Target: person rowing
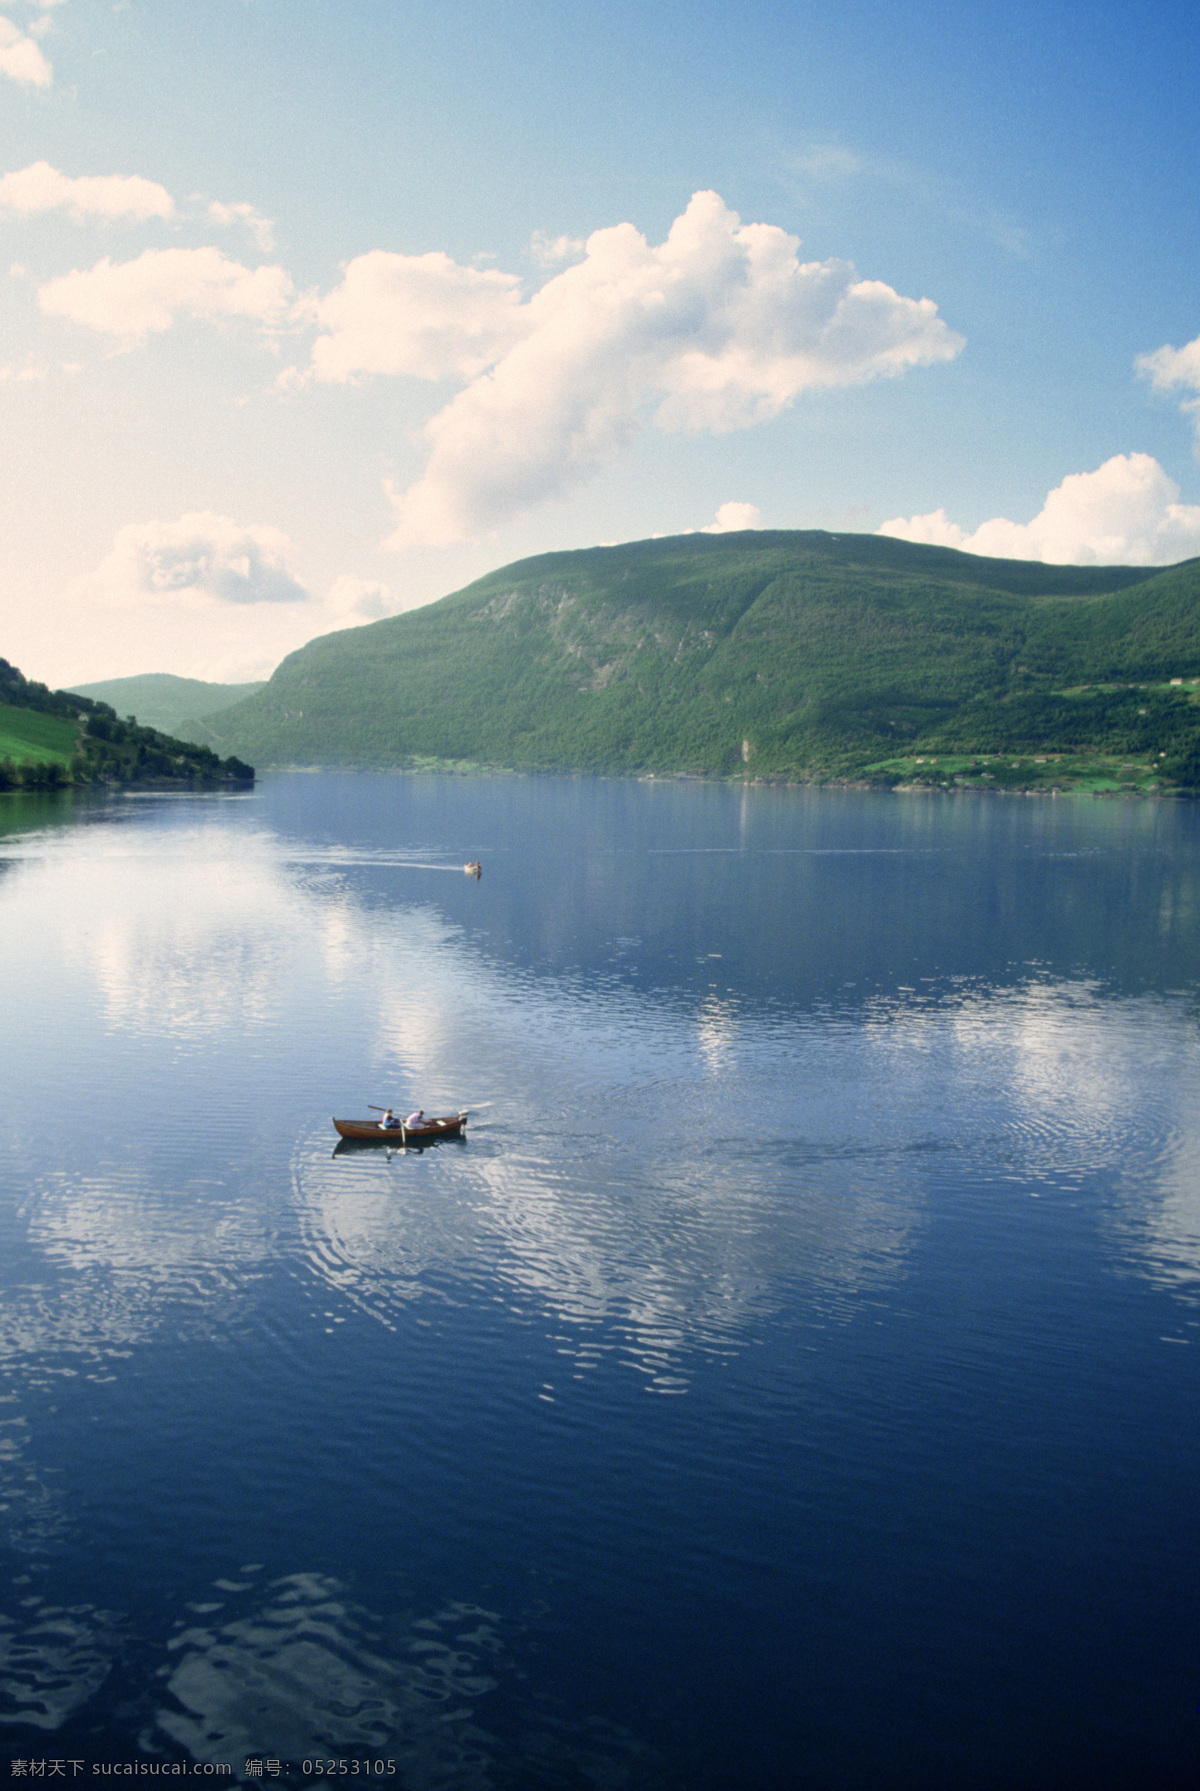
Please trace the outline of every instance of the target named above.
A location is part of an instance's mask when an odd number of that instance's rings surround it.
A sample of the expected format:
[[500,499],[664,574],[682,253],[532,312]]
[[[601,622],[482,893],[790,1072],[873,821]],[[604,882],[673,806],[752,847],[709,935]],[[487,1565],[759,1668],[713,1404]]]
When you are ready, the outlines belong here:
[[423,1110],[417,1110],[408,1116],[403,1122],[405,1129],[415,1129],[423,1127],[426,1123]]
[[393,1110],[389,1107],[384,1112],[379,1122],[378,1122],[380,1129],[396,1129],[401,1126],[401,1122],[394,1114]]

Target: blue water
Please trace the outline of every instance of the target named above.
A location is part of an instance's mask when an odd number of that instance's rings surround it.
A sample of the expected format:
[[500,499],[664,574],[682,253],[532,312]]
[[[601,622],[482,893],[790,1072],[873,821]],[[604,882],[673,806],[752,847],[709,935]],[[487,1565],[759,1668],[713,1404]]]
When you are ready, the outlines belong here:
[[[233,1780],[373,1776],[416,1790],[742,1791],[811,1788],[1194,1786],[1200,1774],[1200,1037],[1200,808],[1185,804],[891,795],[586,781],[291,775],[238,797],[0,798],[0,969],[5,1147],[0,1165],[0,1759],[229,1768]],[[467,1139],[422,1151],[337,1149],[329,1115],[366,1116],[369,1103],[471,1113]]]

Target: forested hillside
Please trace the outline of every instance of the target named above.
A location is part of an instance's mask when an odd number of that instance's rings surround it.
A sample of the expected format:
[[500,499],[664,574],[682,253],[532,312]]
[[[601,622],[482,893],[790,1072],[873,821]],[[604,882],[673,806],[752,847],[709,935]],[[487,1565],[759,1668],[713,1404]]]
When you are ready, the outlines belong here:
[[222,684],[168,674],[143,674],[72,687],[73,692],[108,706],[121,716],[135,715],[140,723],[176,737],[197,717],[238,702],[262,689],[262,681],[237,684]]
[[242,783],[254,780],[253,768],[234,757],[220,758],[210,748],[175,739],[130,719],[122,721],[111,707],[71,692],[57,691],[25,678],[16,668],[0,658],[0,790],[53,787],[92,783]]
[[426,608],[314,641],[284,661],[263,691],[209,720],[204,737],[260,763],[409,765],[434,762],[542,769],[1009,784],[1192,786],[1200,782],[1200,610],[1200,560],[1169,568],[1082,568],[994,560],[872,536],[758,532],[719,536],[697,535],[538,557],[503,569]]

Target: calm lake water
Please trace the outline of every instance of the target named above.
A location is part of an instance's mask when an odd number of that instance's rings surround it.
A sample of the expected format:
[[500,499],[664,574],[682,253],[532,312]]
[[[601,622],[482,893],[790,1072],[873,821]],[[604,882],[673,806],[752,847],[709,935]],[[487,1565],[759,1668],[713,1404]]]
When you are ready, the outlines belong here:
[[[279,775],[240,797],[0,798],[0,953],[5,1148],[0,1163],[0,1746],[6,1761],[230,1765],[235,1779],[370,1776],[417,1791],[782,1791],[787,1788],[1194,1786],[1200,1766],[1200,805],[863,794],[601,781]],[[329,1115],[366,1117],[368,1102],[473,1112],[466,1140],[418,1152],[336,1148]]]

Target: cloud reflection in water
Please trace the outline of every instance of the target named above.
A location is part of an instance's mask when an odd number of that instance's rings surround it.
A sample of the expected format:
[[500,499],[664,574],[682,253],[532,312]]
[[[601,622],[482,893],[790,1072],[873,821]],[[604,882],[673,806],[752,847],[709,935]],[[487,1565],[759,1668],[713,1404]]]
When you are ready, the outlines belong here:
[[395,1782],[418,1791],[521,1791],[529,1783],[582,1783],[614,1787],[631,1783],[630,1766],[638,1763],[637,1783],[649,1790],[658,1781],[647,1752],[627,1732],[598,1717],[566,1724],[537,1698],[525,1705],[519,1733],[502,1735],[488,1722],[488,1698],[514,1669],[497,1612],[455,1601],[428,1615],[385,1620],[355,1601],[337,1579],[317,1573],[292,1573],[260,1588],[220,1581],[225,1597],[207,1606],[222,1610],[221,1622],[182,1622],[167,1649],[173,1660],[155,1727],[199,1762],[244,1760],[269,1754],[298,1763],[317,1758],[395,1760]]
[[499,1648],[495,1613],[459,1604],[412,1623],[405,1635],[385,1637],[383,1625],[346,1596],[345,1589],[327,1575],[298,1573],[279,1579],[252,1599],[237,1600],[219,1625],[185,1624],[167,1647],[176,1658],[166,1686],[172,1702],[158,1710],[157,1726],[199,1761],[231,1760],[265,1752],[296,1760],[355,1752],[400,1756],[403,1781],[453,1785],[486,1783],[487,1738],[473,1720],[474,1707],[496,1684],[491,1668]]

